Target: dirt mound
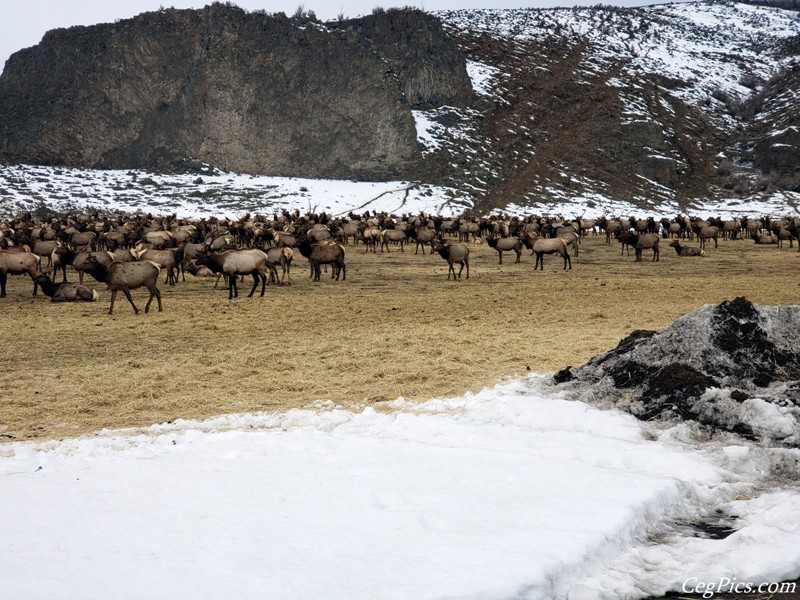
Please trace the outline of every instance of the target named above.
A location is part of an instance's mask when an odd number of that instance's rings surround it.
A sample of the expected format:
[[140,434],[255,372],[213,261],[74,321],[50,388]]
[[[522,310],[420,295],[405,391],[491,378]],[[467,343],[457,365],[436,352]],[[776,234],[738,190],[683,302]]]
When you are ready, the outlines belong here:
[[659,419],[693,420],[712,429],[728,431],[767,442],[793,446],[800,445],[800,328],[800,306],[758,306],[741,297],[715,306],[708,305],[677,320],[670,326],[658,332],[635,331],[610,352],[594,357],[582,367],[565,369],[554,375],[554,381],[585,397],[592,397],[602,404],[621,408],[644,420]]

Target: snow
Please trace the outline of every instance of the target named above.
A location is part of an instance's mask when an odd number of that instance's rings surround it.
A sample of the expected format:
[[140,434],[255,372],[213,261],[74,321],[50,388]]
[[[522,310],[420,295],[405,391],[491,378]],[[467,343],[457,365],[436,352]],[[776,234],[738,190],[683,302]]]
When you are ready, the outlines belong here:
[[499,68],[477,61],[470,61],[468,60],[466,64],[467,71],[471,81],[473,89],[477,94],[489,96],[493,95],[492,88],[493,81],[501,72]]
[[138,170],[99,170],[27,165],[0,165],[0,214],[14,215],[21,210],[32,210],[42,204],[59,211],[66,208],[110,210],[164,214],[176,213],[179,217],[198,218],[211,216],[237,218],[247,211],[270,214],[284,210],[323,212],[337,216],[352,210],[361,213],[365,211],[446,214],[452,212],[452,191],[445,187],[402,181],[370,182],[273,177],[222,172],[183,174],[154,173]]
[[[179,421],[142,430],[107,431],[76,440],[8,443],[0,446],[0,579],[7,597],[31,599],[142,598],[398,598],[637,598],[694,583],[734,576],[749,582],[774,582],[800,576],[800,496],[796,488],[780,489],[764,473],[768,450],[742,445],[700,445],[616,411],[605,411],[560,397],[538,374],[466,396],[411,404],[400,398],[380,408],[349,412],[326,402],[281,413],[229,415],[205,421]],[[719,510],[731,516],[737,531],[722,541],[698,537],[680,525]]]

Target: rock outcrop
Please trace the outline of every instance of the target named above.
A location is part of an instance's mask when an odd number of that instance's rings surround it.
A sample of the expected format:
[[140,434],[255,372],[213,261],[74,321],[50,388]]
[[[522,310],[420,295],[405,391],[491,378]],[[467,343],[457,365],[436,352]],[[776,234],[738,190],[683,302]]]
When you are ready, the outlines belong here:
[[[101,168],[171,169],[189,159],[227,170],[257,174],[338,178],[381,179],[409,176],[421,158],[407,93],[414,94],[411,103],[428,105],[463,97],[469,84],[464,60],[453,43],[446,42],[438,20],[420,11],[394,11],[375,18],[329,28],[309,18],[249,13],[231,5],[216,3],[199,10],[160,10],[111,24],[48,31],[39,45],[16,53],[8,61],[0,81],[0,161]],[[445,49],[441,62],[436,49]]]

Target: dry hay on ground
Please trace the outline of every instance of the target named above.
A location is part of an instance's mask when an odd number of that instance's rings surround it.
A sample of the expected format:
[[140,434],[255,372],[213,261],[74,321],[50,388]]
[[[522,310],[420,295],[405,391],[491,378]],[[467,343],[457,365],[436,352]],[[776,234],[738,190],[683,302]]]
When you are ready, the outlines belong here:
[[[225,413],[283,410],[325,399],[349,407],[380,404],[400,396],[413,400],[459,395],[529,372],[549,372],[580,363],[611,348],[634,329],[658,329],[702,305],[742,296],[760,304],[797,304],[800,300],[800,255],[794,250],[757,247],[750,241],[727,241],[700,258],[679,258],[664,242],[660,262],[636,262],[599,236],[586,238],[571,271],[562,271],[559,257],[545,256],[545,271],[533,272],[534,259],[526,252],[519,265],[507,254],[499,267],[496,252],[483,245],[472,245],[471,279],[447,282],[447,264],[437,255],[413,255],[414,251],[366,254],[362,246],[347,248],[347,281],[309,281],[307,261],[296,258],[291,286],[268,286],[266,296],[227,301],[227,289],[213,289],[213,279],[193,279],[172,288],[160,282],[166,311],[136,315],[120,294],[113,317],[106,315],[110,296],[104,285],[93,283],[102,296],[95,304],[52,304],[44,297],[31,298],[31,280],[17,276],[9,279],[8,298],[0,300],[2,367],[0,374],[0,436],[7,440],[78,435],[104,428],[140,426],[182,418],[202,418]],[[138,289],[133,296],[141,308],[148,294]]]

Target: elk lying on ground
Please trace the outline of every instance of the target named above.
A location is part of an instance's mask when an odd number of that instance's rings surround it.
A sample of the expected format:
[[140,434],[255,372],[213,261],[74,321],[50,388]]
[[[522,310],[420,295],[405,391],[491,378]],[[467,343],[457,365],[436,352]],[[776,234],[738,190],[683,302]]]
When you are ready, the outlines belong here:
[[751,235],[752,238],[757,245],[777,245],[779,241],[778,237],[774,234],[765,234],[754,232]]
[[99,300],[99,294],[93,288],[77,283],[63,282],[55,284],[47,274],[41,273],[36,276],[34,280],[41,288],[45,295],[51,298],[51,302],[94,302]]
[[133,301],[130,290],[145,286],[151,292],[145,308],[145,312],[148,312],[154,296],[157,300],[159,313],[163,310],[160,292],[156,286],[161,268],[158,264],[148,261],[126,262],[127,263],[113,262],[109,265],[103,264],[93,253],[87,257],[85,271],[98,281],[106,283],[111,292],[111,299],[109,314],[113,314],[113,310],[117,292],[122,290],[137,315],[139,310]]
[[571,268],[571,259],[568,250],[568,241],[560,237],[554,238],[537,238],[533,244],[533,252],[536,256],[534,271],[539,268],[543,271],[543,254],[560,254],[564,261],[564,265],[563,269]]
[[28,274],[34,282],[34,286],[33,295],[36,295],[38,288],[35,278],[40,271],[40,257],[30,252],[17,252],[5,250],[0,250],[0,298],[6,297],[6,284],[8,275]]
[[332,264],[332,278],[339,280],[340,272],[343,282],[346,278],[345,251],[343,246],[338,243],[329,241],[312,243],[309,239],[305,239],[296,246],[303,256],[309,260],[311,271],[311,278],[315,281],[319,281],[321,271],[320,266],[324,264]]
[[669,246],[675,248],[676,252],[678,256],[704,256],[704,251],[702,248],[682,245],[678,240],[675,240],[669,244]]
[[447,261],[449,265],[448,274],[449,281],[451,272],[455,281],[456,275],[454,266],[457,262],[460,266],[457,279],[461,279],[461,274],[465,266],[467,271],[466,278],[469,279],[469,247],[462,243],[446,243],[438,239],[434,243],[434,248],[441,257]]
[[516,253],[516,258],[515,263],[520,263],[522,251],[523,243],[519,238],[515,237],[495,238],[490,236],[487,240],[487,244],[498,252],[499,258],[499,264],[502,264],[502,260],[503,252],[508,251],[512,251]]
[[219,253],[204,252],[195,259],[197,264],[207,266],[216,273],[223,273],[227,278],[229,290],[229,300],[238,297],[237,274],[252,274],[254,281],[253,286],[247,297],[252,297],[258,285],[259,278],[261,282],[261,296],[264,296],[267,279],[266,271],[267,267],[267,256],[263,251],[256,249],[247,249],[243,250],[229,250]]

